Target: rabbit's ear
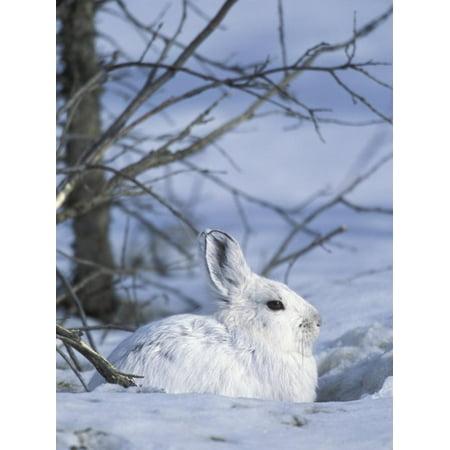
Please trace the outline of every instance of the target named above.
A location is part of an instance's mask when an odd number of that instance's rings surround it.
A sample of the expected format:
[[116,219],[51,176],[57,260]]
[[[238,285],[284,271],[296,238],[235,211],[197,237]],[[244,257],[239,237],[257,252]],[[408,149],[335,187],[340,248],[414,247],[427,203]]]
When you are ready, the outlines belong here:
[[219,230],[206,230],[200,236],[201,249],[204,257],[208,275],[213,286],[220,296],[222,300],[227,301],[230,295],[240,290],[245,284],[251,275],[251,271],[246,262],[241,249],[237,241],[229,235]]

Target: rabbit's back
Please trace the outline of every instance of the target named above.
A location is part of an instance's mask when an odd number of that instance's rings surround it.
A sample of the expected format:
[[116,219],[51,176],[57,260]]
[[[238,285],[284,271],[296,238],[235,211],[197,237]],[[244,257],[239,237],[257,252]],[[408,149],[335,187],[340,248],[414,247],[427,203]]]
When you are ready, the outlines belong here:
[[[237,351],[242,355],[242,349],[236,349],[235,343],[224,325],[212,317],[183,314],[174,316],[145,325],[127,338],[112,352],[108,359],[113,364],[122,372],[142,376],[135,380],[138,385],[149,386],[164,390],[169,393],[194,392],[207,392],[233,396],[237,385],[243,381],[249,386],[250,382],[241,358],[237,356]],[[96,374],[88,385],[91,390],[103,382],[102,377]]]

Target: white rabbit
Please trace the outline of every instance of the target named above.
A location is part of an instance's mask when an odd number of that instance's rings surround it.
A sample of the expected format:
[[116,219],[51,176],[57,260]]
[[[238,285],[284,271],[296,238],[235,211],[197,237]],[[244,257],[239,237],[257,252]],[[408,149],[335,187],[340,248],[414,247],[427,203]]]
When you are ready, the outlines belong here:
[[[199,235],[200,249],[204,259],[209,280],[219,302],[218,310],[212,317],[189,314],[176,315],[147,324],[121,342],[107,359],[123,372],[144,376],[135,380],[137,384],[161,389],[168,393],[211,393],[234,397],[247,397],[281,401],[308,402],[314,401],[317,378],[316,362],[312,354],[312,346],[319,333],[321,319],[316,309],[282,283],[264,278],[252,272],[248,266],[239,245],[230,235],[218,230],[207,230]],[[96,373],[89,384],[90,390],[102,383],[104,379]]]

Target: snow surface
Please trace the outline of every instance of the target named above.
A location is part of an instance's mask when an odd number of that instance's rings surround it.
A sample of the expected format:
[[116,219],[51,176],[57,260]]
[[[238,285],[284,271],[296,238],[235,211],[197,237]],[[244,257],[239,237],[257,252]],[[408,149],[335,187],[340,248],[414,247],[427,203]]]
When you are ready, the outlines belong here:
[[[288,284],[317,308],[323,317],[323,325],[315,349],[319,370],[318,402],[309,404],[281,403],[251,399],[234,399],[206,394],[171,395],[142,389],[103,385],[88,394],[58,354],[57,359],[57,448],[120,449],[208,449],[212,448],[353,449],[392,449],[392,217],[373,213],[361,214],[339,206],[318,217],[311,225],[324,232],[342,224],[348,225],[348,231],[333,240],[339,246],[328,244],[305,255],[296,262],[289,274]],[[286,133],[283,121],[274,116],[225,136],[219,143],[240,168],[236,171],[229,163],[223,180],[250,194],[287,207],[297,205],[321,188],[335,192],[391,150],[391,131],[385,125],[360,128],[341,128],[331,125],[323,128],[326,144],[320,142],[314,130],[307,127]],[[353,24],[353,10],[358,10],[358,24],[363,23],[386,9],[390,2],[347,2],[336,7],[331,0],[315,6],[310,2],[310,11],[301,10],[300,2],[285,2],[287,39],[298,53],[322,40],[336,41],[348,36]],[[257,272],[287,233],[286,223],[254,205],[245,204],[253,232],[245,247],[245,253],[252,268]],[[205,228],[221,228],[241,240],[245,234],[233,198],[214,184],[205,184],[200,192],[197,224]],[[267,39],[266,30],[272,29],[271,40],[276,43],[275,10],[261,9],[259,23],[248,21],[249,14],[235,9],[226,23],[230,32],[241,32],[242,49],[238,61],[257,50],[261,59],[280,50],[262,45],[249,45]],[[359,204],[392,207],[392,165],[388,164],[353,192],[350,199]],[[200,269],[170,280],[171,286],[181,288],[199,303],[198,313],[206,313],[212,308]],[[362,42],[359,49],[370,58],[385,60],[390,58],[390,27],[388,23],[374,38]],[[122,331],[97,332],[92,333],[101,353],[106,355],[129,333]],[[189,311],[190,306],[174,298],[151,303],[152,314],[158,316]],[[194,160],[200,167],[223,171],[225,158],[216,150],[209,150]],[[120,253],[123,234],[123,218],[115,217],[112,232],[116,253]],[[201,49],[212,54],[228,53],[227,40],[218,38]],[[71,234],[65,227],[58,229],[58,248],[70,250]],[[345,117],[360,119],[361,109],[353,111],[347,98],[342,107]],[[173,187],[179,197],[184,195],[193,181],[188,177]],[[317,93],[319,87],[306,77],[297,88]],[[381,109],[390,110],[390,94],[376,95]],[[329,105],[332,93],[326,91],[314,106]],[[215,117],[235,113],[239,103],[231,104]],[[298,249],[310,242],[309,237],[301,236],[292,244]],[[182,109],[172,113],[181,123],[190,113]],[[131,36],[121,35],[121,44],[132,49]],[[285,267],[271,273],[272,278],[283,280]],[[93,369],[83,362],[85,382],[89,380]],[[131,230],[137,246],[142,245],[137,230]],[[74,320],[64,325],[76,327],[80,323]],[[251,7],[257,2],[247,1],[242,6]],[[136,47],[134,51],[139,55],[143,49]]]
[[390,419],[392,412],[392,403],[390,397],[372,398],[359,401],[306,404],[284,403],[246,399],[234,399],[211,395],[185,394],[175,395],[138,392],[135,388],[133,393],[115,387],[111,392],[95,392],[87,394],[59,393],[58,398],[58,410],[57,440],[59,449],[74,448],[131,450],[136,449],[221,449],[225,448],[256,449],[316,449],[379,450],[392,448],[392,430]]

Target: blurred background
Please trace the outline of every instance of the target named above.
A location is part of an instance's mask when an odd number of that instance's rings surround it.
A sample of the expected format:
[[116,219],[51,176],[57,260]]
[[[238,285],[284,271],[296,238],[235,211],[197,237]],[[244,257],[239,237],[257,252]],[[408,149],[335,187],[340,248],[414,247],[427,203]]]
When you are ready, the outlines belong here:
[[298,2],[294,0],[188,1],[60,0],[57,4],[57,314],[60,324],[83,314],[100,322],[134,327],[151,319],[179,312],[208,312],[212,307],[200,271],[196,242],[197,233],[206,228],[219,228],[233,235],[241,244],[254,271],[285,282],[320,309],[331,326],[324,329],[324,337],[332,339],[353,325],[379,320],[385,324],[392,320],[392,10],[390,1],[338,1]]

